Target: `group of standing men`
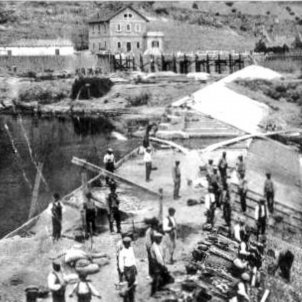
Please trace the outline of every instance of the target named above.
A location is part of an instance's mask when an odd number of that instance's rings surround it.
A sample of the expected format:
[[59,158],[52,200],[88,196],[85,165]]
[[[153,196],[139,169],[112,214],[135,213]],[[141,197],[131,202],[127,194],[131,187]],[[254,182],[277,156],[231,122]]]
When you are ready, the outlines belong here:
[[[223,207],[223,217],[225,220],[227,226],[230,227],[231,223],[231,213],[232,211],[230,201],[230,193],[229,186],[227,181],[228,177],[228,166],[226,152],[223,152],[216,168],[213,164],[213,160],[210,159],[206,168],[206,175],[208,183],[208,192],[205,197],[205,203],[207,219],[207,222],[213,225],[215,216],[215,209]],[[266,228],[267,218],[270,212],[272,214],[274,210],[274,202],[275,188],[270,173],[266,173],[266,179],[264,183],[264,188],[263,192],[264,198],[260,199],[255,209],[255,218],[257,226],[257,233],[262,235],[265,234]],[[241,154],[238,158],[236,165],[236,172],[238,180],[238,194],[240,198],[241,209],[243,213],[246,213],[247,206],[246,204],[246,200],[248,189],[246,177],[246,165]]]

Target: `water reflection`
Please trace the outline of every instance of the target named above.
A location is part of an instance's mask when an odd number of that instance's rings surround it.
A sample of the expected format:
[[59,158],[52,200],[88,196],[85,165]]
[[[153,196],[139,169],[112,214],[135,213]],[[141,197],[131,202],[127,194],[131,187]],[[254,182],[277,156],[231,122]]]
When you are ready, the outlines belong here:
[[[112,140],[111,133],[113,125],[102,118],[95,118],[91,119],[84,117],[77,119],[66,118],[40,119],[36,117],[0,116],[0,233],[0,237],[11,231],[26,221],[28,217],[32,192],[24,177],[24,173],[33,188],[36,175],[36,164],[42,161],[45,182],[41,182],[38,201],[40,211],[47,206],[53,192],[58,192],[63,196],[80,185],[80,168],[70,163],[73,156],[85,159],[98,165],[102,165],[102,160],[109,145],[114,149],[117,160],[138,145],[136,140],[121,141],[117,140]],[[4,126],[7,125],[10,135]],[[12,142],[14,140],[14,148]]]

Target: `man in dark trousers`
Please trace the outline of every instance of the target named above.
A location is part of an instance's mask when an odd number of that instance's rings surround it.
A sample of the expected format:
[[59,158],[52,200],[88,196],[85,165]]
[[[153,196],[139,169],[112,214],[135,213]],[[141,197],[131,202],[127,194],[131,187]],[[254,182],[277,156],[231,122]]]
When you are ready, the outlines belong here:
[[108,217],[110,229],[110,232],[113,233],[114,231],[114,226],[113,228],[114,221],[116,222],[117,232],[121,234],[121,223],[119,207],[120,201],[116,192],[116,186],[115,182],[110,182],[110,192],[107,198],[107,203]]
[[146,180],[147,182],[151,181],[150,177],[152,168],[152,163],[151,150],[152,150],[150,146],[146,148],[145,152],[144,159],[146,170]]
[[[104,157],[104,161],[105,167],[106,170],[112,173],[114,173],[115,167],[115,156],[114,156],[112,148],[108,148],[107,153]],[[108,182],[110,177],[107,176],[106,179],[106,183],[108,186]]]
[[220,204],[221,184],[222,186],[221,179],[221,178],[217,172],[217,168],[215,167],[213,170],[213,174],[210,181],[210,185],[213,189],[213,192],[215,196],[216,205],[219,209],[221,205]]
[[172,174],[174,185],[174,191],[173,196],[174,200],[180,198],[179,193],[181,182],[181,173],[180,168],[179,166],[180,162],[178,159],[176,162],[175,160],[175,165],[172,169]]
[[92,237],[95,233],[96,235],[96,222],[97,212],[97,208],[95,204],[94,200],[97,200],[92,196],[91,192],[88,191],[85,195],[86,196],[86,200],[84,203],[83,207],[85,212],[86,222],[86,233],[91,235]]
[[264,199],[260,199],[258,204],[255,209],[255,218],[257,225],[257,241],[259,238],[259,234],[263,235],[265,234],[267,217],[267,208]]
[[227,179],[227,172],[228,164],[226,158],[226,153],[225,150],[222,154],[222,156],[219,161],[218,166],[218,167],[220,174],[222,182],[223,183],[225,183]]
[[62,205],[60,201],[60,195],[57,193],[56,192],[53,196],[53,201],[51,209],[52,217],[53,236],[53,240],[55,241],[60,239],[61,235],[62,225]]
[[266,173],[266,179],[264,185],[264,195],[266,199],[269,212],[272,214],[274,210],[274,199],[275,191],[274,184],[271,179],[271,175],[270,173]]
[[159,220],[155,217],[149,222],[150,224],[150,225],[145,234],[146,238],[145,244],[147,253],[149,269],[149,275],[152,279],[153,275],[153,268],[151,256],[151,248],[154,241],[154,236],[157,231],[158,231],[159,227]]
[[65,276],[62,274],[60,262],[57,260],[52,263],[53,269],[48,276],[48,288],[50,289],[52,296],[52,301],[55,302],[65,302],[65,292],[67,283],[65,279]]
[[240,197],[241,209],[244,214],[246,211],[246,205],[247,187],[247,181],[244,174],[241,174],[241,178],[239,179],[238,192]]

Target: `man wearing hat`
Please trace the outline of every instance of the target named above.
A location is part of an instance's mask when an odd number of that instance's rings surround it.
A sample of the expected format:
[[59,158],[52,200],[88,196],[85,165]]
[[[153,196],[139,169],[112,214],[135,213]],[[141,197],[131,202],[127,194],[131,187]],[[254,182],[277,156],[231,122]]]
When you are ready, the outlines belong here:
[[119,267],[121,274],[121,276],[125,278],[125,279],[128,283],[128,288],[127,293],[124,300],[126,302],[134,302],[135,298],[136,276],[137,274],[136,261],[133,249],[131,246],[131,238],[127,236],[123,238],[123,244],[124,246],[120,252],[119,257]]
[[264,199],[260,199],[258,204],[255,209],[255,218],[257,225],[257,241],[259,237],[259,234],[264,235],[265,233],[268,214],[267,208]]
[[56,192],[53,196],[53,202],[51,208],[52,219],[53,235],[53,239],[54,241],[59,240],[61,236],[62,226],[62,219],[63,207],[60,201],[60,195],[57,193]]
[[266,179],[264,183],[264,196],[266,199],[269,212],[272,214],[274,210],[274,199],[275,191],[274,184],[271,179],[271,175],[270,173],[266,173]]
[[[108,148],[107,153],[104,157],[104,159],[103,161],[105,165],[105,169],[110,172],[113,173],[114,173],[115,167],[115,156],[114,156],[112,148]],[[107,175],[106,180],[106,184],[108,185],[109,178]]]
[[108,215],[109,225],[111,233],[115,232],[114,231],[114,225],[113,227],[114,221],[116,222],[117,232],[120,233],[121,231],[121,223],[120,212],[119,207],[120,201],[116,192],[116,185],[110,185],[110,192],[107,198],[107,205]]
[[61,266],[60,261],[56,260],[52,264],[53,269],[48,276],[48,286],[51,292],[52,296],[52,301],[55,302],[65,302],[65,294],[66,284],[67,284],[61,270]]
[[149,147],[151,146],[147,147],[144,155],[144,159],[146,170],[146,181],[149,182],[151,180],[150,177],[151,172],[152,168],[152,162],[151,151],[151,147]]
[[167,272],[167,269],[165,265],[164,255],[161,243],[162,241],[163,236],[160,232],[155,232],[154,237],[154,241],[151,248],[151,256],[153,271],[153,276],[152,274],[153,279],[151,289],[151,296],[153,296],[164,284],[163,275],[166,270]]
[[242,178],[242,175],[245,175],[246,169],[246,168],[245,164],[243,160],[243,156],[239,154],[238,159],[236,163],[236,167],[237,175],[238,179]]
[[181,175],[180,166],[179,168],[180,161],[178,160],[175,161],[175,165],[172,169],[172,174],[174,185],[174,191],[173,196],[174,200],[180,198],[179,193],[181,182]]

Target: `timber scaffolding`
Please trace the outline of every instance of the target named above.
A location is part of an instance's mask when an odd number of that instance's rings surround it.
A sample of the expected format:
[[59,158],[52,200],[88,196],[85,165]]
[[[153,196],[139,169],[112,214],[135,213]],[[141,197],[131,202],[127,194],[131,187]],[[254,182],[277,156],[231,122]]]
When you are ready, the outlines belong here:
[[224,74],[230,74],[243,68],[251,64],[253,62],[247,54],[218,54],[212,55],[208,54],[204,55],[198,54],[183,54],[179,55],[173,54],[163,54],[159,56],[149,55],[136,55],[120,54],[116,55],[108,54],[99,54],[98,56],[107,67],[109,63],[111,73],[112,72],[121,71],[138,71],[147,72],[170,71],[177,73],[184,74],[198,72],[202,72]]

